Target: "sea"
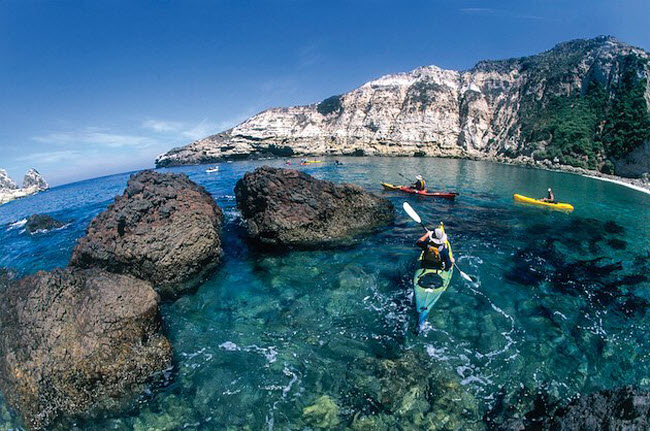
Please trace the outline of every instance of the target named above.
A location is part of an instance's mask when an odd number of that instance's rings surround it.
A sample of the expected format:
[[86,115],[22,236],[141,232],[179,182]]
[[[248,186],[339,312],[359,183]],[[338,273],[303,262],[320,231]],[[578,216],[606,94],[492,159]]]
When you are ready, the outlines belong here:
[[[207,189],[225,214],[222,236],[224,262],[196,291],[160,305],[165,332],[174,347],[174,366],[166,381],[150,387],[123,410],[98,412],[89,417],[60,421],[52,430],[165,430],[490,429],[505,416],[521,416],[533,408],[565,404],[575,397],[631,384],[650,391],[650,195],[615,184],[577,175],[488,162],[453,159],[342,157],[340,166],[327,157],[322,164],[300,166],[298,160],[259,160],[163,169],[159,172],[184,173]],[[294,168],[328,181],[356,184],[393,202],[398,211],[395,223],[346,247],[323,250],[264,252],[248,246],[233,190],[238,178],[262,165]],[[22,275],[66,266],[76,242],[92,219],[122,193],[132,172],[67,184],[0,206],[0,267],[10,267]],[[412,285],[418,250],[413,244],[423,231],[401,208],[407,201],[429,226],[444,222],[459,268],[474,278],[473,284],[455,274],[450,286],[435,305],[422,332],[417,334]],[[381,181],[397,184],[421,174],[430,190],[459,192],[454,201],[382,190]],[[565,212],[514,202],[513,193],[542,198],[551,186],[558,201],[571,203],[576,210]],[[65,223],[62,229],[30,234],[23,229],[27,216],[44,212]],[[0,430],[20,430],[22,424],[0,396]],[[205,170],[218,165],[217,173]]]

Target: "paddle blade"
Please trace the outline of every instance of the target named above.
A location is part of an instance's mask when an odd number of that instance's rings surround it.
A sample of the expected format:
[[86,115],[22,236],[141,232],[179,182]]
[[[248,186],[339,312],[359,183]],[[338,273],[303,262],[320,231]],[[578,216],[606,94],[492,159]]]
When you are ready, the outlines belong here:
[[416,222],[420,224],[422,223],[420,216],[415,211],[407,202],[403,202],[403,208],[406,213]]
[[463,272],[464,271],[459,270],[461,277],[470,282],[474,283],[474,281],[470,276]]

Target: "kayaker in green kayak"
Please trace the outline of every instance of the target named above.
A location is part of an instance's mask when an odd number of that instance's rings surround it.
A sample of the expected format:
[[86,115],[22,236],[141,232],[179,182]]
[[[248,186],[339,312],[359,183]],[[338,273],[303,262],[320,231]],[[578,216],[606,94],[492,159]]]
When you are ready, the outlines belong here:
[[551,203],[555,202],[554,195],[550,187],[549,189],[548,187],[547,194],[548,192],[547,197],[541,199],[539,200],[543,202],[547,202]]
[[417,175],[416,178],[416,180],[411,187],[417,190],[422,191],[426,190],[425,183],[425,182],[422,176],[421,175]]
[[450,254],[447,238],[447,236],[442,228],[437,228],[433,231],[428,231],[417,240],[416,245],[424,251],[421,262],[421,267],[429,269],[441,269],[446,271],[451,269],[455,261],[455,259]]

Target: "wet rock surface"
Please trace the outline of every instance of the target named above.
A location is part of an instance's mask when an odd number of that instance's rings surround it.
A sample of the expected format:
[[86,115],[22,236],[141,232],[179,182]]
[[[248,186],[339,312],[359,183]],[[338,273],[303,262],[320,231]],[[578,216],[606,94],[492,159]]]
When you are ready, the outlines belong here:
[[579,398],[566,406],[558,409],[552,417],[546,421],[548,429],[559,430],[594,429],[625,430],[650,430],[650,392],[641,391],[628,387],[616,390],[603,391],[584,397]]
[[505,405],[499,399],[494,408],[485,415],[486,422],[490,425],[489,429],[506,431],[539,430],[567,431],[572,430],[650,430],[650,392],[628,387],[615,389],[602,391],[588,395],[578,397],[567,403],[550,402],[547,396],[541,393],[523,403],[528,405],[529,410],[522,414],[517,412],[521,406],[513,405]]
[[130,274],[152,283],[157,291],[166,297],[172,297],[195,286],[212,270],[217,267],[222,253],[220,233],[222,212],[206,189],[194,183],[186,175],[162,174],[151,171],[143,171],[131,177],[124,194],[116,198],[115,202],[91,221],[85,236],[80,239],[74,250],[70,264],[81,268],[102,267],[112,272]]
[[16,272],[10,268],[0,267],[0,293],[6,289],[9,286],[10,282],[16,278]]
[[338,185],[331,182],[317,179],[307,174],[295,170],[274,168],[264,166],[245,176],[236,183],[235,190],[237,204],[247,222],[247,233],[252,240],[263,246],[276,247],[288,246],[298,248],[309,248],[350,243],[354,236],[368,233],[376,228],[390,224],[395,216],[394,206],[387,200],[366,192],[360,187],[348,184]]
[[29,217],[25,226],[25,230],[30,233],[35,233],[41,231],[45,231],[60,228],[64,226],[63,222],[57,220],[46,214],[34,214]]
[[109,273],[99,269],[82,270],[67,269],[38,273],[12,283],[0,296],[0,387],[10,405],[20,414],[26,426],[32,429],[43,429],[61,416],[83,415],[106,408],[119,409],[150,382],[160,377],[171,364],[171,345],[161,333],[158,306],[159,297],[149,283],[128,276]]

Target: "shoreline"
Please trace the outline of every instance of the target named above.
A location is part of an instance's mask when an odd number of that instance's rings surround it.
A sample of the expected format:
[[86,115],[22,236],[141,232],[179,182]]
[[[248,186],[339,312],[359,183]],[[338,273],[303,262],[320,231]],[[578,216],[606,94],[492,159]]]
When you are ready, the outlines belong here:
[[503,159],[487,157],[466,157],[463,159],[490,161],[503,164],[526,167],[550,171],[574,174],[589,178],[608,182],[620,185],[646,194],[650,194],[650,183],[638,178],[631,178],[602,173],[603,172],[566,165],[551,164],[550,161],[548,164],[537,162],[531,159],[525,159],[521,160],[513,159]]
[[650,183],[647,183],[640,179],[623,177],[609,174],[605,174],[601,172],[587,169],[570,166],[555,166],[549,167],[535,163],[531,164],[523,163],[523,165],[544,170],[569,173],[578,175],[589,178],[617,184],[646,194],[650,194]]
[[616,184],[638,191],[643,193],[650,194],[650,186],[642,186],[619,179],[622,177],[615,177],[617,179],[598,176],[584,174],[582,175],[586,177],[608,182]]

